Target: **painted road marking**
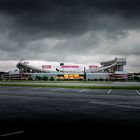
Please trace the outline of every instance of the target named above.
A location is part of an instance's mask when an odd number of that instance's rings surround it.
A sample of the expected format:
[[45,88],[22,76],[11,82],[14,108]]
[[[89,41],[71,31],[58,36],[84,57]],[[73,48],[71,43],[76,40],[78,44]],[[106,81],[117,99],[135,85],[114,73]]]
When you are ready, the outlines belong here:
[[140,107],[134,106],[125,105],[117,104],[109,103],[97,101],[92,101],[89,103],[94,104],[105,105],[110,106],[114,106],[124,108],[129,108],[136,109],[140,109]]
[[23,131],[19,131],[15,132],[6,134],[0,135],[0,137],[3,137],[13,135],[19,134],[25,132]]
[[21,90],[29,91],[36,90],[34,91],[41,90],[48,91],[44,88],[42,87],[36,87],[32,88],[25,88]]
[[45,100],[50,98],[44,96],[40,96],[36,95],[38,96],[33,96],[29,94],[17,94],[9,93],[11,94],[3,93],[1,94],[0,95],[1,96],[5,96],[14,97],[18,97],[29,98],[33,98],[44,99],[42,100],[46,99]]
[[51,91],[57,91],[64,90],[64,88],[54,88],[56,89],[51,89]]
[[140,94],[140,93],[137,89],[136,92],[139,96]]
[[110,89],[107,94],[110,94],[112,90]]
[[87,90],[88,89],[82,89],[84,90],[80,90],[79,93],[81,93]]

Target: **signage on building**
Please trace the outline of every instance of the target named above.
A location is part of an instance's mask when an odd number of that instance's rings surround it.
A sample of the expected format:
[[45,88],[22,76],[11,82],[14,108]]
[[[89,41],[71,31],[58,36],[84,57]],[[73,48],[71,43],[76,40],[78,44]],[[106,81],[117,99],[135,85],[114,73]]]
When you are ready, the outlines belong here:
[[65,66],[61,66],[61,68],[79,68],[79,66],[77,66],[71,65],[67,66],[63,65]]
[[90,69],[94,69],[97,68],[97,65],[90,65],[89,67]]
[[51,69],[51,65],[42,65],[42,68],[45,69]]

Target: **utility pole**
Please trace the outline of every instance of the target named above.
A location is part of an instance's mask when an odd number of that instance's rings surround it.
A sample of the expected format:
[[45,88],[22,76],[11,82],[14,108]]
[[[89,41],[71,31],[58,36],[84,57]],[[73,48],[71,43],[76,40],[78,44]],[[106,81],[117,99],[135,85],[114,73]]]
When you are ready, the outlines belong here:
[[84,82],[86,82],[86,70],[84,66]]

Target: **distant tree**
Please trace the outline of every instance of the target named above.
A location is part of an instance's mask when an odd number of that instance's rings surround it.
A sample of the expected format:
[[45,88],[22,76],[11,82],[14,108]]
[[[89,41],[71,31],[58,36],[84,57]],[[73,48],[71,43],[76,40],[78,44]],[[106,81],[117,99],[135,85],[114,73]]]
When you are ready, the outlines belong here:
[[45,75],[42,79],[42,80],[47,81],[48,79],[47,75],[46,77]]
[[36,76],[36,80],[40,80],[38,81],[42,80],[42,77],[38,76]]
[[50,79],[50,81],[54,81],[55,80],[53,76],[51,76]]
[[99,78],[99,81],[103,81],[103,78]]
[[96,77],[95,79],[94,77],[94,81],[97,81]]
[[38,80],[38,76],[36,76],[35,80]]
[[29,77],[28,80],[33,80],[32,77]]
[[42,77],[39,76],[38,79],[39,81],[42,80]]

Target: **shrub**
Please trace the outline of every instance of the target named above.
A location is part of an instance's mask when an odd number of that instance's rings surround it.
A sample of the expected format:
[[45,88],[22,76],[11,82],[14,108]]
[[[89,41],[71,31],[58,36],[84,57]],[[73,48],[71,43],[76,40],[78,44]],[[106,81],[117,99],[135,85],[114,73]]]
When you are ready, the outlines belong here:
[[101,78],[99,78],[99,81],[103,81],[103,79]]
[[50,79],[50,81],[54,81],[55,80],[53,76],[51,76]]
[[32,77],[29,77],[28,80],[33,80]]
[[95,81],[97,81],[96,77],[94,80]]
[[48,79],[47,75],[46,77],[45,75],[42,79],[42,80],[47,81]]
[[36,80],[40,80],[38,81],[42,80],[42,77],[38,76],[36,76]]

